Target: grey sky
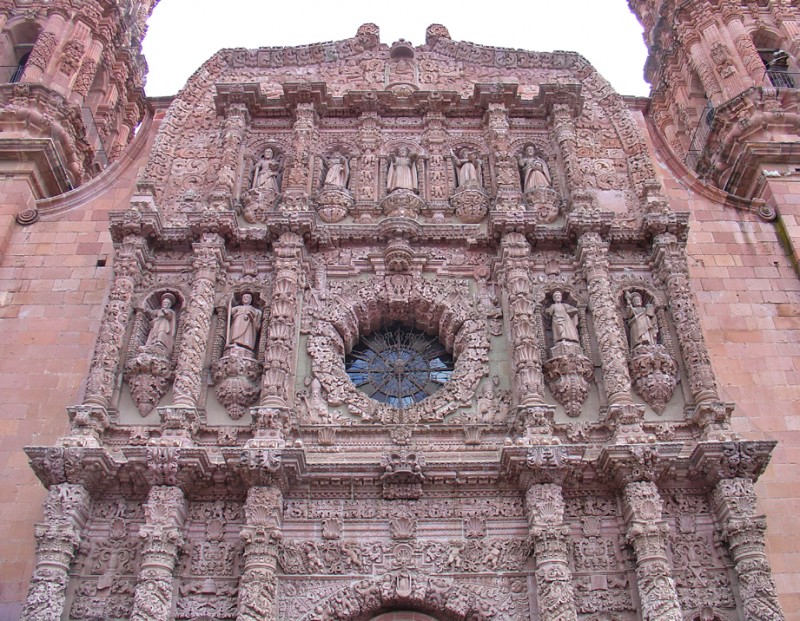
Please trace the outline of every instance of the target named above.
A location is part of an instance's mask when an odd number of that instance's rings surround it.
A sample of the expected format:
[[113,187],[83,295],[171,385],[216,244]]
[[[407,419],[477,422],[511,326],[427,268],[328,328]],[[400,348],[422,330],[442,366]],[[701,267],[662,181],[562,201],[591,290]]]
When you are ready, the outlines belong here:
[[439,22],[447,27],[453,39],[494,46],[540,51],[571,50],[581,53],[624,95],[647,95],[650,87],[641,79],[646,53],[642,38],[642,29],[623,0],[529,0],[525,2],[502,0],[469,3],[433,0],[374,1],[289,0],[285,2],[250,0],[161,0],[149,22],[149,30],[144,42],[144,51],[150,67],[146,92],[152,96],[175,94],[203,62],[221,48],[298,45],[351,38],[362,23],[373,22],[380,27],[382,42],[390,44],[401,37],[417,45],[424,42],[426,26]]

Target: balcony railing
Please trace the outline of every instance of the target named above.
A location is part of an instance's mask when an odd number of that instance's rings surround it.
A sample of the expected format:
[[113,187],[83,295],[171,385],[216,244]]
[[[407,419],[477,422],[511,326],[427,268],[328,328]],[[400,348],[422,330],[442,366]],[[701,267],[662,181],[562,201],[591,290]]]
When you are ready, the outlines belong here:
[[699,122],[693,134],[685,160],[685,164],[692,170],[696,170],[698,162],[699,162],[708,139],[714,119],[715,110],[709,101],[701,114]]
[[772,86],[779,88],[796,88],[800,83],[800,73],[781,70],[776,68],[766,70],[765,74]]

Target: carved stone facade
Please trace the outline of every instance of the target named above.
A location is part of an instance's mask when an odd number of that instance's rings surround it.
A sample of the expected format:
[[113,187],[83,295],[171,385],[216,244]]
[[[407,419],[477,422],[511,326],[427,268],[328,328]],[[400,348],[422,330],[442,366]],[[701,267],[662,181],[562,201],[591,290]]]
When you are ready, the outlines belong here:
[[[221,51],[206,63],[164,113],[143,173],[129,202],[109,212],[114,267],[82,398],[69,408],[70,429],[58,439],[26,448],[32,469],[50,492],[36,535],[35,567],[22,619],[248,620],[367,621],[389,611],[414,611],[442,621],[779,620],[784,618],[754,489],[776,442],[738,434],[715,372],[690,271],[688,212],[674,207],[636,115],[585,60],[576,54],[522,52],[454,42],[441,24],[428,27],[425,45],[381,44],[377,26],[364,24],[353,39],[303,47]],[[81,72],[76,44],[61,56],[57,70]]]

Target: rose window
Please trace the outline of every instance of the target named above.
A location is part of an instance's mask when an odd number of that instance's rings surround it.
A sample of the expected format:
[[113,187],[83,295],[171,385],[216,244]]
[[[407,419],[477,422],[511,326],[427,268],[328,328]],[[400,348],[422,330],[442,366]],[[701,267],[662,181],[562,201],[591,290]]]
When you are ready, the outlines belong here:
[[346,372],[355,386],[374,400],[402,408],[421,401],[441,388],[451,377],[454,366],[454,360],[437,338],[400,325],[394,325],[380,330],[362,338],[345,360]]

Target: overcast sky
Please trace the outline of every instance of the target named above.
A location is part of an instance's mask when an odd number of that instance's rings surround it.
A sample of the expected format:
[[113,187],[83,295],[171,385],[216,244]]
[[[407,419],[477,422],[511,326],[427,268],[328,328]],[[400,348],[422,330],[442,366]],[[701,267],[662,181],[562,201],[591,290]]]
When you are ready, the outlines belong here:
[[362,23],[372,22],[380,26],[381,42],[389,44],[402,37],[416,45],[424,43],[426,26],[439,22],[447,27],[453,39],[486,45],[539,51],[570,50],[582,53],[623,95],[648,95],[649,89],[642,76],[646,53],[640,25],[630,12],[626,0],[488,0],[484,2],[456,2],[437,0],[357,0],[336,2],[328,0],[161,0],[150,20],[144,50],[150,69],[146,89],[149,96],[174,95],[198,67],[221,48],[300,45],[351,38]]

